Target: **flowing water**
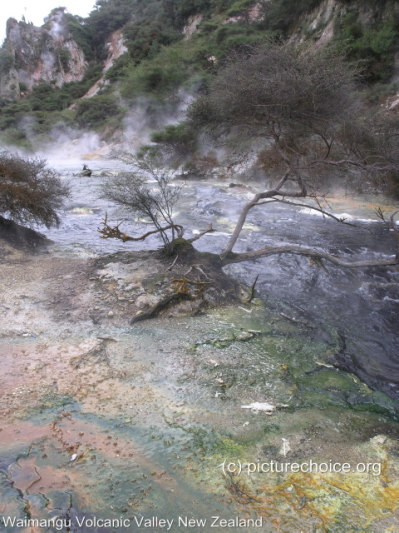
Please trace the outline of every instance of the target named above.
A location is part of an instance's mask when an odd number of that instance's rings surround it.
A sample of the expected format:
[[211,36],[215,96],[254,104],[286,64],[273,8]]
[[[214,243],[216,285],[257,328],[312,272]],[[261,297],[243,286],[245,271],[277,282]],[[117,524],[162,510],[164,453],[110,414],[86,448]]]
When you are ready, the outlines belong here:
[[[257,287],[263,299],[272,299],[296,308],[298,313],[334,326],[341,334],[344,347],[340,355],[341,366],[354,372],[373,388],[384,392],[399,401],[399,295],[399,268],[372,268],[357,270],[344,269],[327,264],[322,269],[310,264],[308,259],[294,256],[278,256],[230,267],[228,270],[248,284],[259,274]],[[237,252],[281,244],[300,244],[317,247],[332,253],[355,257],[372,258],[394,255],[396,243],[394,236],[375,215],[375,209],[381,204],[385,213],[395,210],[395,204],[391,201],[373,196],[358,198],[339,196],[331,200],[334,212],[345,217],[348,222],[356,223],[357,227],[347,226],[325,218],[280,204],[272,204],[252,211],[235,249]],[[115,222],[128,219],[122,227],[125,233],[138,231],[129,221],[129,214],[116,211],[107,201],[98,199],[98,185],[104,178],[69,178],[73,189],[73,199],[67,209],[61,229],[48,232],[49,237],[57,241],[56,249],[60,248],[80,254],[100,254],[129,249],[140,249],[159,246],[161,241],[156,236],[144,243],[128,245],[116,240],[101,241],[96,233],[106,212],[112,213]],[[176,220],[189,230],[202,229],[211,223],[219,230],[197,242],[198,249],[216,252],[222,251],[244,201],[251,193],[237,193],[236,188],[198,183],[186,185],[182,192],[184,196]],[[76,167],[63,170],[67,174],[76,171]],[[94,168],[96,175],[105,170]],[[116,168],[110,161],[106,168]]]
[[[116,167],[112,162],[91,164],[95,174],[90,178],[78,178],[79,167],[71,162],[58,168],[74,190],[60,229],[45,232],[53,241],[47,252],[30,258],[18,257],[4,265],[1,276],[3,321],[1,329],[1,408],[0,517],[21,522],[4,522],[1,531],[32,533],[44,531],[102,532],[123,531],[394,531],[399,529],[399,434],[398,330],[399,272],[395,269],[342,270],[327,264],[321,269],[305,259],[291,256],[274,257],[229,267],[231,273],[250,285],[258,274],[259,296],[252,304],[212,310],[199,316],[158,318],[132,326],[118,314],[121,307],[142,294],[139,278],[152,265],[135,263],[134,251],[161,246],[158,236],[140,244],[100,239],[97,230],[107,211],[110,222],[127,219],[122,228],[126,234],[140,231],[127,214],[98,198],[98,187]],[[376,199],[341,198],[334,199],[334,211],[364,219],[354,228],[275,204],[252,211],[237,244],[237,252],[284,242],[320,247],[331,252],[372,257],[392,254],[395,242],[380,222],[370,222]],[[196,242],[198,249],[216,252],[223,248],[249,191],[243,187],[229,188],[227,183],[192,182],[185,185],[176,220],[187,228],[187,237],[212,223],[217,231]],[[86,265],[102,255],[102,262],[92,271]],[[16,268],[22,266],[25,274],[13,283]],[[99,321],[96,314],[104,308],[110,319]],[[106,255],[127,250],[134,253],[127,262],[126,254]],[[291,471],[287,463],[303,465]]]

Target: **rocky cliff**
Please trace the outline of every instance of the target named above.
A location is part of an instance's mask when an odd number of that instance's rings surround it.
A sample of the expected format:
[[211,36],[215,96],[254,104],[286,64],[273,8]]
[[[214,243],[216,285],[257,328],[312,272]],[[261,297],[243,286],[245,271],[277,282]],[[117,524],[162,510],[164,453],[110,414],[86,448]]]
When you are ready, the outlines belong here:
[[7,23],[7,36],[2,51],[0,66],[0,97],[4,99],[18,99],[23,91],[29,90],[35,85],[44,82],[60,87],[66,82],[75,81],[80,81],[83,77],[87,66],[83,51],[71,36],[63,7],[53,10],[42,27],[36,27],[23,21],[19,22],[14,19],[9,19]]
[[[152,123],[155,114],[169,116],[177,114],[175,105],[180,93],[194,95],[203,89],[231,53],[246,46],[255,47],[274,39],[297,46],[316,50],[328,46],[359,67],[363,90],[362,100],[378,109],[399,109],[399,95],[396,83],[399,79],[399,2],[394,0],[203,0],[108,0],[103,2],[84,19],[65,12],[64,8],[53,9],[42,28],[11,18],[7,24],[7,38],[0,52],[0,138],[7,144],[20,144],[30,149],[33,137],[49,135],[55,125],[62,124],[96,131],[108,139],[113,131],[119,131],[124,119],[143,102],[151,102],[148,123]],[[29,133],[25,132],[27,122],[30,126]]]

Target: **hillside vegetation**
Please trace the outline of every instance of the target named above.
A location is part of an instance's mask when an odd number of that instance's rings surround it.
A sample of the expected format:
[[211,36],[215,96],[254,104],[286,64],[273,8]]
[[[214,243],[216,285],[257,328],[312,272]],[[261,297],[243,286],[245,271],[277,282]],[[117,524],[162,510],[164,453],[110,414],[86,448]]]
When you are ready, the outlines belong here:
[[[356,64],[359,100],[367,104],[367,112],[374,115],[398,89],[394,82],[395,60],[399,39],[399,13],[393,1],[387,0],[337,0],[333,3],[322,0],[265,0],[258,2],[249,0],[97,0],[94,9],[86,19],[66,14],[70,35],[83,51],[87,67],[83,79],[58,86],[54,83],[39,83],[30,90],[20,82],[21,98],[12,101],[3,99],[0,103],[0,131],[5,142],[30,148],[32,140],[46,142],[52,128],[70,126],[98,131],[104,139],[117,140],[122,118],[138,98],[144,96],[155,103],[155,112],[164,105],[173,113],[173,96],[180,89],[195,96],[206,93],[208,86],[231,55],[269,43],[288,43],[305,48],[326,48]],[[153,140],[177,148],[182,153],[195,148],[195,140],[184,124],[170,127],[154,135]],[[103,67],[108,54],[106,44],[116,30],[122,30],[126,50],[104,74]],[[18,60],[9,53],[6,42],[0,53],[0,76]],[[102,83],[98,92],[90,98],[82,98],[93,84],[101,79]],[[61,64],[67,65],[66,51],[59,59]]]

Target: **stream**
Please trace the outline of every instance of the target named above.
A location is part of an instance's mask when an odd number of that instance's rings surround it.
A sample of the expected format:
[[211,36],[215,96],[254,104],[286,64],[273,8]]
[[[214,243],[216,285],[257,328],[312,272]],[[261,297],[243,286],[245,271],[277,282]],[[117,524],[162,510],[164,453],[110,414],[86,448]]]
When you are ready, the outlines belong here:
[[[229,267],[228,271],[249,285],[259,273],[257,288],[264,301],[270,299],[294,307],[299,317],[307,317],[331,325],[339,331],[345,348],[339,356],[342,367],[353,372],[374,389],[379,390],[399,401],[399,269],[374,268],[351,270],[326,264],[324,269],[312,266],[307,258],[283,255],[240,264]],[[250,212],[246,225],[234,250],[240,252],[281,244],[298,244],[322,248],[333,254],[369,258],[392,255],[395,249],[395,239],[382,222],[378,221],[374,211],[381,203],[386,214],[395,210],[395,202],[375,196],[353,198],[341,195],[332,200],[335,214],[346,217],[348,222],[355,222],[358,227],[347,226],[317,215],[302,212],[281,204],[273,204]],[[120,214],[107,201],[98,199],[98,186],[105,177],[84,179],[69,176],[73,191],[73,199],[68,207],[61,228],[47,232],[48,237],[57,241],[56,250],[61,245],[77,254],[102,254],[123,250],[156,248],[162,244],[156,236],[146,242],[127,245],[116,240],[102,241],[95,232],[107,212],[112,213],[116,222],[127,218],[122,231],[137,233],[137,228],[128,222],[131,218],[127,212]],[[193,236],[190,230],[200,230],[212,223],[218,231],[205,237],[196,243],[199,250],[217,253],[223,250],[245,199],[252,197],[250,192],[238,194],[227,183],[223,184],[187,183],[183,189],[183,199],[175,220],[187,228],[187,236]],[[76,166],[71,169],[62,169],[66,175],[78,172]],[[100,175],[103,170],[92,165],[95,173]],[[113,169],[121,163],[114,163],[106,166]]]
[[[305,532],[390,531],[399,530],[399,387],[398,332],[399,269],[342,270],[326,263],[324,269],[299,256],[277,256],[229,266],[227,272],[250,286],[258,274],[257,297],[250,305],[228,306],[192,315],[160,317],[131,326],[128,321],[129,303],[149,297],[157,281],[155,269],[136,252],[161,247],[157,235],[136,244],[100,238],[97,229],[108,212],[109,223],[124,221],[122,229],[127,234],[141,234],[128,212],[98,198],[98,187],[118,165],[110,161],[91,161],[92,178],[77,177],[81,162],[59,161],[52,163],[73,188],[60,228],[41,231],[54,242],[41,253],[30,256],[16,253],[0,264],[1,303],[0,354],[2,360],[0,450],[0,531],[31,533],[51,532],[222,531]],[[348,197],[342,194],[331,199],[334,213],[349,215],[356,228],[276,203],[251,211],[235,250],[240,252],[284,242],[319,247],[332,253],[370,257],[393,254],[395,238],[373,214],[380,197]],[[229,187],[229,182],[192,181],[185,184],[175,218],[190,237],[212,223],[216,231],[194,243],[200,251],[221,252],[242,206],[252,194],[248,186]],[[394,203],[383,199],[385,212],[393,211]],[[139,281],[146,275],[153,275],[151,287]]]

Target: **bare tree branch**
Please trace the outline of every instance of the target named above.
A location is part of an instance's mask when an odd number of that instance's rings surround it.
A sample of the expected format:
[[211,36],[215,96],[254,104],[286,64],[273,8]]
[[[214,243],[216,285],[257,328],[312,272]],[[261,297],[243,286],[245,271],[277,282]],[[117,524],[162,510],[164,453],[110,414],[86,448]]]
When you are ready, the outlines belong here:
[[199,239],[204,235],[208,233],[213,232],[215,231],[212,226],[212,223],[209,228],[201,232],[197,235],[190,239],[187,240],[189,241],[187,242],[192,243]]
[[284,199],[276,199],[278,202],[293,206],[306,208],[322,213],[323,215],[333,219],[340,223],[354,227],[359,227],[355,224],[354,224],[347,222],[346,221],[344,217],[339,218],[320,207],[316,207],[308,204],[303,203],[305,204],[295,202],[291,202]]
[[158,228],[157,230],[150,231],[139,237],[133,237],[126,234],[120,231],[119,228],[122,222],[113,227],[109,226],[107,222],[107,214],[102,222],[103,227],[99,227],[98,231],[103,239],[114,238],[121,240],[124,242],[131,241],[142,241],[151,235],[169,230],[169,229],[176,230],[181,237],[183,232],[183,227],[179,225],[171,224],[167,226]]
[[273,189],[256,194],[252,200],[244,206],[243,210],[242,210],[233,233],[226,248],[221,255],[222,259],[225,255],[231,252],[242,230],[247,216],[249,212],[254,206],[259,205],[260,200],[277,196],[301,197],[304,191],[294,191],[280,190],[289,177],[290,171],[288,170],[280,180],[274,189]]

